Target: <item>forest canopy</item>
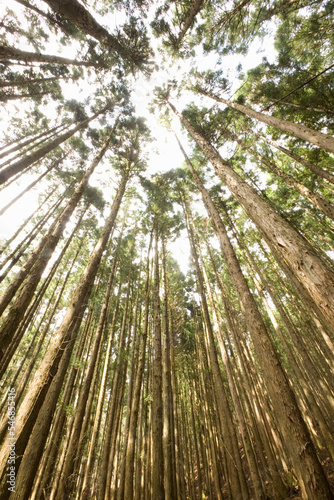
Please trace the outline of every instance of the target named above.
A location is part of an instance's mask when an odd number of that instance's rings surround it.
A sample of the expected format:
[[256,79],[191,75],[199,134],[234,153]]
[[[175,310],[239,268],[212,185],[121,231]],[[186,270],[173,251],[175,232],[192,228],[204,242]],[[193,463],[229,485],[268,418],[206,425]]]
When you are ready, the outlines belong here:
[[72,499],[125,500],[329,500],[334,498],[334,355],[334,134],[334,1],[280,0],[162,0],[157,2],[137,0],[11,0],[0,5],[0,295],[0,500]]

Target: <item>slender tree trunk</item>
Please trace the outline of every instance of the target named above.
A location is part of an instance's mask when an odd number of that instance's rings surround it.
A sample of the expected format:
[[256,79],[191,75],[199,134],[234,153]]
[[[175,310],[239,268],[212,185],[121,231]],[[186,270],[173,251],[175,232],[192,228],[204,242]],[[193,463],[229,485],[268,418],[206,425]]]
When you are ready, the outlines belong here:
[[266,157],[258,153],[253,149],[249,147],[234,134],[228,131],[224,131],[223,133],[239,144],[243,148],[249,152],[255,157],[257,158],[272,171],[276,175],[285,181],[285,183],[295,189],[300,195],[308,200],[328,217],[334,221],[334,205],[318,193],[309,189],[309,188],[304,185],[278,167]]
[[[54,375],[51,371],[55,361],[59,355],[61,348],[69,339],[69,335],[73,320],[78,314],[82,306],[82,301],[92,289],[94,281],[100,261],[112,229],[125,191],[126,184],[130,173],[126,172],[123,176],[107,219],[98,242],[95,247],[88,264],[74,292],[62,323],[55,335],[49,348],[42,361],[40,366],[35,374],[33,383],[31,384],[21,405],[17,412],[16,419],[16,434],[20,434],[42,389]],[[0,457],[1,477],[6,468],[8,455],[8,450],[4,449],[0,453]],[[25,494],[29,494],[29,490],[25,489]]]
[[115,256],[109,278],[103,304],[101,309],[100,316],[95,335],[95,340],[91,350],[91,354],[84,382],[83,383],[76,408],[76,411],[70,438],[68,444],[68,449],[63,466],[60,483],[58,484],[57,498],[62,498],[66,490],[65,486],[68,481],[73,469],[75,458],[77,452],[81,429],[86,409],[86,405],[91,385],[102,338],[102,334],[104,330],[105,321],[111,292],[116,268],[117,257]]
[[329,485],[315,450],[306,425],[299,410],[295,397],[291,390],[283,370],[274,351],[265,326],[241,270],[240,266],[218,212],[189,159],[185,156],[195,182],[202,195],[204,202],[212,220],[235,288],[238,294],[243,314],[246,319],[256,353],[265,377],[275,411],[277,422],[290,455],[304,496],[317,494],[319,498],[328,499],[332,496]]
[[253,221],[263,233],[265,239],[274,246],[312,298],[326,320],[328,326],[334,333],[334,318],[332,312],[334,308],[334,275],[331,269],[320,258],[312,246],[279,215],[275,211],[271,205],[260,197],[254,190],[241,179],[221,157],[214,147],[192,127],[188,120],[175,110],[174,106],[170,105],[190,134],[213,165],[218,176],[222,179]]
[[[69,124],[61,124],[51,129],[45,130],[38,134],[36,136],[34,132],[22,137],[22,136],[8,144],[0,148],[1,153],[0,154],[0,158],[5,157],[12,153],[13,153],[34,142],[41,138],[46,138],[47,136],[54,135],[54,132],[58,130],[58,132],[72,125],[71,123]],[[16,144],[13,147],[12,144]],[[24,139],[23,143],[21,141]]]
[[183,23],[180,31],[177,37],[176,44],[174,44],[178,47],[180,46],[183,40],[189,29],[192,25],[197,15],[200,11],[204,2],[204,0],[193,0],[188,10],[186,18]]
[[78,124],[72,129],[62,134],[44,146],[43,146],[31,154],[26,156],[20,160],[1,170],[0,173],[0,185],[4,183],[13,176],[22,171],[42,158],[51,151],[71,137],[78,131],[83,129],[88,126],[88,124],[98,116],[106,112],[107,108],[105,107],[91,117],[84,120]]
[[286,155],[302,165],[308,168],[317,175],[325,179],[334,185],[334,175],[311,162],[301,157],[295,153],[283,147],[276,142],[260,134],[254,134],[259,138],[263,140],[267,143],[273,146],[278,150],[282,152]]
[[267,124],[300,138],[332,153],[334,153],[334,138],[329,135],[325,134],[309,128],[304,125],[298,124],[269,115],[266,115],[260,112],[255,111],[252,109],[236,102],[221,98],[217,96],[201,90],[198,88],[200,92],[215,100],[239,111],[250,117]]
[[49,230],[42,239],[39,245],[31,255],[0,298],[0,313],[3,312],[18,289],[23,284],[18,296],[12,304],[10,309],[0,329],[0,338],[2,351],[8,346],[11,340],[11,336],[18,326],[32,298],[43,272],[57,245],[69,220],[81,198],[88,183],[90,177],[106,152],[112,139],[114,131],[113,130],[106,142],[94,159],[91,165],[86,172],[71,198],[57,219],[51,226]]
[[216,323],[219,335],[218,336],[218,341],[220,348],[221,354],[225,369],[232,398],[237,417],[247,459],[248,465],[254,488],[254,495],[256,499],[261,500],[265,498],[259,473],[256,459],[248,431],[246,422],[243,411],[237,391],[236,385],[230,365],[230,363],[220,324],[215,305],[210,283],[207,275],[202,256],[200,255],[201,261],[205,283],[212,312],[214,321]]
[[228,403],[225,390],[222,379],[218,361],[211,321],[207,304],[203,278],[198,259],[198,255],[192,230],[188,225],[188,231],[195,268],[201,297],[204,316],[204,322],[207,335],[205,336],[208,353],[208,357],[213,376],[213,380],[219,418],[224,444],[227,450],[227,460],[228,476],[231,486],[231,491],[233,498],[243,500],[249,497],[247,485],[242,466],[238,444],[232,416]]
[[25,194],[31,190],[34,186],[48,174],[52,169],[56,167],[62,162],[65,157],[60,158],[62,159],[56,161],[52,163],[52,165],[48,168],[35,180],[31,183],[20,193],[14,198],[4,207],[0,210],[0,216],[1,216]]
[[157,500],[164,500],[164,466],[163,443],[163,413],[162,390],[162,357],[161,326],[160,299],[159,291],[160,287],[159,280],[159,265],[158,242],[158,220],[156,217],[155,224],[155,247],[154,270],[154,348],[153,371],[153,386],[152,417],[152,497]]
[[125,59],[131,57],[129,52],[119,41],[115,36],[111,34],[100,24],[96,20],[84,6],[76,0],[68,0],[60,2],[57,0],[44,0],[53,10],[71,21],[85,33],[90,35],[108,48],[116,51],[119,55]]
[[74,60],[58,56],[49,55],[26,51],[21,50],[16,48],[3,45],[0,45],[0,61],[6,62],[11,60],[15,60],[22,61],[26,63],[36,62],[40,62],[56,64],[64,65],[83,66],[97,66],[94,64],[89,62],[81,61]]
[[149,264],[150,260],[150,253],[152,241],[152,232],[149,244],[146,269],[145,293],[144,316],[144,320],[140,349],[138,357],[138,365],[134,385],[132,401],[130,402],[131,406],[131,411],[129,427],[129,433],[126,451],[125,462],[124,498],[124,500],[133,500],[134,496],[133,486],[134,478],[134,469],[135,449],[138,421],[138,417],[141,391],[145,362],[146,347],[148,330],[150,299],[150,268]]
[[171,500],[174,498],[173,491],[173,478],[172,455],[172,430],[170,425],[171,421],[170,420],[172,407],[171,380],[170,346],[169,315],[169,303],[166,264],[166,255],[165,242],[163,238],[162,243],[162,268],[163,294],[162,336],[162,344],[163,388],[163,442],[164,464],[164,478],[165,500]]

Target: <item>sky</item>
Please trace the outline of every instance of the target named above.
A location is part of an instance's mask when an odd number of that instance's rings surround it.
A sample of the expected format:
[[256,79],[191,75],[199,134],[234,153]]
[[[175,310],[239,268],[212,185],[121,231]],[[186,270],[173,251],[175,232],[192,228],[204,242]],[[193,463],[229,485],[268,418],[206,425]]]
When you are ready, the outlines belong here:
[[[194,65],[194,60],[190,59],[175,64],[167,69],[162,69],[155,71],[149,80],[142,76],[137,77],[133,83],[132,101],[135,106],[137,115],[144,117],[154,139],[154,143],[151,143],[146,176],[162,173],[180,166],[183,161],[183,156],[172,134],[163,127],[159,121],[157,113],[153,114],[149,109],[155,87],[164,85],[169,78],[181,81]],[[0,237],[6,239],[10,237],[18,226],[22,224],[26,217],[38,207],[38,194],[44,190],[42,184],[27,194],[2,216],[0,216]],[[235,68],[241,63],[244,72],[262,62],[263,55],[272,61],[275,56],[272,40],[267,39],[263,44],[254,43],[247,57],[237,56],[225,56],[223,62],[224,71],[227,71],[233,84],[232,93],[237,89],[240,83],[236,76]],[[189,260],[189,245],[184,235],[169,246],[170,250],[178,262],[182,271],[187,272]],[[15,184],[0,193],[0,209],[26,185],[36,178],[37,174],[31,175],[26,174],[19,184]],[[195,62],[199,71],[218,68],[217,55],[204,56],[198,48]],[[180,111],[191,101],[205,104],[205,99],[185,91],[173,102]],[[66,99],[75,98],[79,100],[80,94],[82,99],[89,96],[90,87],[79,89],[77,84],[67,85],[66,94]],[[121,24],[123,19],[121,13],[117,12],[108,19],[100,18],[100,23],[110,26],[117,26]],[[181,138],[185,151],[191,151],[185,134],[181,130],[178,120],[173,120],[173,127]],[[5,5],[9,5],[14,10],[22,8],[18,3],[5,1],[0,3],[0,17],[2,17]],[[0,126],[0,132],[6,130],[8,115],[1,113]],[[74,57],[76,48],[66,47],[66,57]],[[56,48],[49,44],[46,47],[46,53],[57,53]],[[164,65],[159,61],[160,56],[155,46],[156,60],[161,69]],[[17,109],[15,102],[10,108],[10,113],[15,113]],[[19,107],[24,106],[24,101],[19,101]],[[209,107],[212,101],[206,102]]]

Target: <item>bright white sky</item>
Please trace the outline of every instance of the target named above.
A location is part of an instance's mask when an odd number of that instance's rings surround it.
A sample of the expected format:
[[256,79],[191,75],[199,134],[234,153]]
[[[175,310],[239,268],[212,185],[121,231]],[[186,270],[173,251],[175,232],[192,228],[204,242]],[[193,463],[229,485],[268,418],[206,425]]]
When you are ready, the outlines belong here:
[[[157,118],[149,110],[149,105],[153,97],[153,91],[156,86],[162,86],[167,80],[172,78],[180,81],[194,65],[194,60],[186,60],[176,64],[167,70],[154,73],[150,80],[140,77],[134,81],[132,99],[138,115],[145,118],[155,140],[150,146],[147,174],[162,173],[179,166],[183,161],[183,157],[172,134],[162,127]],[[29,214],[33,212],[38,206],[38,194],[43,191],[43,184],[26,194],[21,200],[20,200],[0,218],[0,238],[8,239]],[[268,51],[272,46],[271,40],[267,39],[265,44],[266,50],[263,45],[254,44],[247,58],[238,55],[225,57],[223,61],[223,66],[232,82],[234,81],[232,91],[236,90],[240,84],[236,77],[235,68],[241,63],[244,72],[260,63],[264,55],[269,59],[273,59],[275,53],[272,49]],[[189,246],[184,236],[168,246],[184,272],[187,272],[189,256]],[[19,184],[15,184],[0,193],[0,209],[38,175],[26,175]],[[213,69],[217,67],[217,56],[212,55],[205,57],[198,51],[195,63],[198,70]],[[212,105],[212,101],[184,92],[181,98],[172,100],[180,111],[191,101]],[[83,86],[79,93],[78,84],[67,85],[66,92],[66,99],[74,98],[78,100],[89,95],[90,88]],[[0,18],[3,18],[4,11],[6,4],[12,9],[19,12],[22,7],[13,0],[9,1],[2,1],[0,5]],[[181,131],[179,122],[175,120],[172,125],[182,137],[184,148],[189,149],[186,137]],[[108,18],[108,25],[110,30],[110,24],[118,25],[122,23],[122,16],[117,11],[112,21]],[[18,101],[9,107],[14,114],[24,105],[22,101]],[[6,114],[1,114],[0,119],[0,130],[6,130],[7,122]],[[66,46],[66,57],[75,57],[75,49]],[[57,53],[56,48],[49,44],[46,47],[46,53]],[[95,186],[96,182],[92,178],[92,182]],[[107,24],[105,18],[102,24]],[[41,3],[44,9],[45,4]],[[28,50],[32,48],[24,47]]]

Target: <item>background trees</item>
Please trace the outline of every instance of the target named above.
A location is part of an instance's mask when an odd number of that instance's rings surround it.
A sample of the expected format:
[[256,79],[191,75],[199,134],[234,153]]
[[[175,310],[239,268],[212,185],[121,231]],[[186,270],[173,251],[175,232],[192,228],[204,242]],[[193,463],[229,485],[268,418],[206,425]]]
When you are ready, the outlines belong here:
[[[0,499],[164,499],[329,499],[333,497],[333,305],[334,295],[333,250],[332,25],[331,2],[187,2],[165,2],[158,6],[137,1],[97,2],[90,8],[79,2],[42,1],[37,4],[19,0],[3,8],[0,47],[0,100],[6,123],[0,148],[1,216],[3,221],[21,201],[38,199],[33,208],[26,201],[21,224],[9,228],[1,243],[0,351],[1,358]],[[162,127],[175,129],[184,164],[176,165],[169,151],[166,172],[151,160],[155,146],[152,139]],[[8,430],[7,395],[14,387],[16,415],[15,456],[15,494],[8,491]],[[253,43],[269,43],[268,35],[275,39],[276,57],[270,54],[245,74],[241,66]],[[164,83],[148,96],[151,102],[145,119],[137,115],[138,91],[154,80]],[[189,245],[189,265],[181,271],[178,256]],[[229,53],[239,65],[227,68]]]

